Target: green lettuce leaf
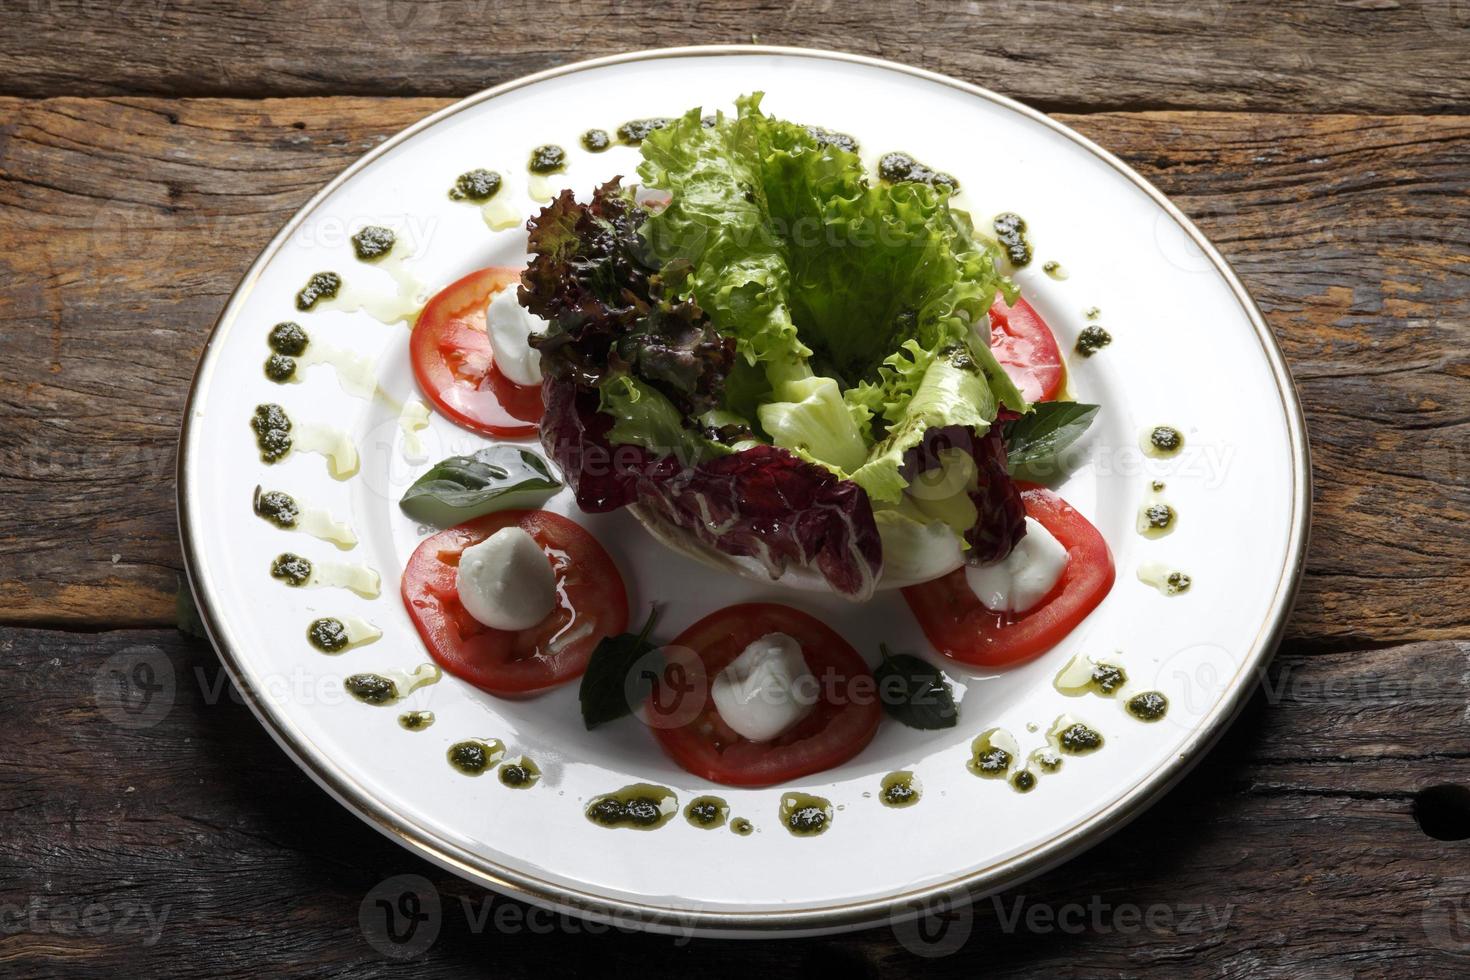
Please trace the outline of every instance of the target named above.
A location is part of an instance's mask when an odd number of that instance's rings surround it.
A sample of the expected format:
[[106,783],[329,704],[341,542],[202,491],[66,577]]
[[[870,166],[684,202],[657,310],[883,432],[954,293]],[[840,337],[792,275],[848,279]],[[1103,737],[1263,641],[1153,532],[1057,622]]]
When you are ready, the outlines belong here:
[[[671,192],[671,203],[644,223],[641,232],[656,261],[689,263],[688,285],[721,335],[732,337],[744,362],[764,367],[768,390],[754,413],[772,442],[853,478],[878,502],[896,502],[906,485],[901,473],[903,456],[931,426],[963,425],[982,435],[996,414],[997,400],[1019,411],[1026,405],[988,349],[988,311],[998,291],[1013,289],[996,270],[997,247],[974,232],[968,215],[950,208],[948,192],[917,183],[870,185],[859,157],[837,145],[821,142],[804,126],[765,116],[758,95],[738,99],[734,118],[719,114],[708,127],[694,110],[645,139],[640,177],[650,186]],[[837,410],[840,392],[848,410]]]

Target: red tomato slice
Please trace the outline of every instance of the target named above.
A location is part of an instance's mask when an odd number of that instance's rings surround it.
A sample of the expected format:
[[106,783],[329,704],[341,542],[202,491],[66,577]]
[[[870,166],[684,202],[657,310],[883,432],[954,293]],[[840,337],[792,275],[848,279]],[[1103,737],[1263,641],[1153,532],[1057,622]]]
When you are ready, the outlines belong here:
[[998,298],[989,312],[991,327],[991,348],[997,359],[1029,402],[1049,401],[1057,396],[1063,380],[1063,362],[1060,350],[1052,331],[1038,313],[1022,298],[1013,306],[1007,306],[1003,299]]
[[[877,731],[882,712],[875,681],[869,667],[855,649],[827,625],[807,614],[779,604],[752,603],[732,606],[710,614],[685,630],[665,651],[672,662],[662,684],[656,686],[647,703],[646,718],[666,752],[685,770],[714,782],[734,786],[765,786],[827,770],[852,758],[865,747]],[[784,632],[799,642],[804,659],[818,683],[818,700],[798,724],[772,741],[753,742],[732,731],[720,717],[709,691],[713,681],[751,642],[771,632]],[[678,680],[681,648],[697,658]]]
[[[540,510],[496,512],[425,538],[409,560],[402,581],[402,597],[409,614],[434,660],[447,672],[495,695],[514,696],[538,692],[582,675],[599,640],[628,630],[628,602],[623,580],[610,556],[583,527],[564,517]],[[463,550],[514,524],[524,529],[544,549],[554,569],[559,604],[539,625],[522,631],[502,631],[484,625],[472,618],[459,601],[455,575]]]
[[492,350],[486,331],[486,305],[499,290],[518,286],[520,271],[506,267],[489,267],[470,274],[443,289],[427,302],[414,327],[410,348],[412,366],[418,385],[439,410],[455,422],[474,431],[502,437],[523,437],[535,434],[543,409],[539,386],[521,386],[504,377],[493,365]]
[[1068,561],[1055,588],[1040,604],[1022,613],[995,613],[984,606],[969,587],[963,567],[927,584],[903,588],[903,594],[928,639],[942,653],[960,662],[991,667],[1013,665],[1032,659],[1060,642],[1104,599],[1115,581],[1115,569],[1108,546],[1096,528],[1066,502],[1047,489],[1028,484],[1020,484],[1027,514],[1040,523],[1068,550]]

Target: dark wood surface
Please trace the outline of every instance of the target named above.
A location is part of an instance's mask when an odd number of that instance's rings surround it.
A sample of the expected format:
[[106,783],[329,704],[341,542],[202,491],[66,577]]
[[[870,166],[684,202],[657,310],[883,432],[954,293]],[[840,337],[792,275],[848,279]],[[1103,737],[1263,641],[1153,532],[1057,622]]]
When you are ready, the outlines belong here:
[[[1470,970],[1470,842],[1433,837],[1470,834],[1470,804],[1430,787],[1470,787],[1470,94],[1470,12],[1464,2],[981,3],[699,2],[684,4],[248,0],[208,5],[166,0],[14,0],[0,4],[0,457],[0,731],[0,974],[378,974],[396,970],[358,926],[358,904],[392,874],[424,874],[442,900],[442,932],[410,969],[426,975],[687,971],[715,975],[792,974],[829,964],[858,974],[1002,975],[1463,976]],[[968,941],[946,957],[889,928],[823,940],[741,943],[593,934],[575,925],[475,929],[489,898],[381,840],[303,777],[234,699],[207,644],[173,629],[181,565],[173,513],[174,444],[188,381],[211,322],[244,268],[293,210],[352,159],[451,98],[543,67],[654,43],[742,42],[845,47],[959,75],[1038,105],[1123,156],[1191,214],[1222,249],[1261,304],[1293,367],[1308,414],[1314,461],[1314,527],[1306,580],[1281,653],[1245,716],[1180,788],[1107,844],[1032,883],[958,913]],[[175,682],[167,711],[147,728],[108,711],[108,670],[144,661]]]

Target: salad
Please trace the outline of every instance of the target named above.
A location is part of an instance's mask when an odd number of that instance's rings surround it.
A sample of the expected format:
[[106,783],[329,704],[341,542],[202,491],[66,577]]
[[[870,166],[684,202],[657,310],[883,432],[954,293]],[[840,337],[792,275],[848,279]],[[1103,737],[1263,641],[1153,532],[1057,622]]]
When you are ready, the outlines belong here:
[[[682,552],[783,587],[820,588],[858,602],[897,587],[937,652],[964,664],[994,667],[1025,662],[1055,645],[1101,602],[1114,582],[1109,546],[1083,516],[1035,479],[1086,429],[1098,407],[1067,400],[1063,356],[1051,331],[1004,271],[1016,257],[1018,221],[996,222],[1005,246],[954,205],[955,180],[918,164],[871,173],[848,137],[764,114],[759,94],[737,99],[736,112],[649,121],[635,183],[615,178],[581,196],[565,190],[528,223],[530,260],[525,269],[486,268],[444,288],[422,310],[410,343],[416,379],[437,410],[462,426],[499,439],[536,438],[585,513],[629,508],[660,540]],[[436,465],[404,498],[404,510],[444,529],[422,542],[403,575],[403,600],[429,650],[442,668],[498,696],[523,696],[581,678],[583,718],[590,729],[628,713],[639,664],[683,681],[637,687],[643,713],[665,751],[686,770],[722,784],[766,785],[835,767],[864,748],[886,713],[918,727],[950,727],[956,713],[914,711],[919,694],[948,698],[944,676],[920,658],[884,654],[877,668],[825,623],[782,603],[751,603],[714,611],[662,647],[652,639],[654,620],[630,634],[627,593],[615,560],[578,522],[537,508],[560,484],[536,453],[507,443]],[[888,675],[901,698],[855,695]]]

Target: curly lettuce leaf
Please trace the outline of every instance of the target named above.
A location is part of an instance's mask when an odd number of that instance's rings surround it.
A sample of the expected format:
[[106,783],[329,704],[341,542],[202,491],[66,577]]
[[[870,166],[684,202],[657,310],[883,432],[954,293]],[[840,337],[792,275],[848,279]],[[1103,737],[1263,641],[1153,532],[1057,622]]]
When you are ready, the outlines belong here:
[[523,307],[552,323],[545,335],[532,341],[541,353],[544,373],[594,387],[607,378],[627,371],[654,385],[682,408],[695,413],[715,407],[721,399],[724,378],[733,363],[734,345],[718,333],[698,305],[684,293],[689,265],[675,262],[659,268],[647,263],[638,230],[649,216],[614,179],[596,190],[590,202],[580,205],[566,190],[530,222],[529,249],[532,255],[517,296]]

